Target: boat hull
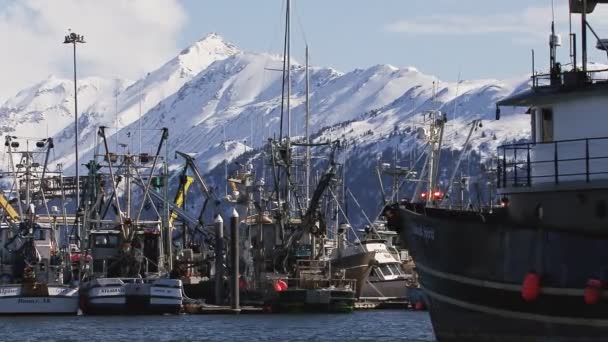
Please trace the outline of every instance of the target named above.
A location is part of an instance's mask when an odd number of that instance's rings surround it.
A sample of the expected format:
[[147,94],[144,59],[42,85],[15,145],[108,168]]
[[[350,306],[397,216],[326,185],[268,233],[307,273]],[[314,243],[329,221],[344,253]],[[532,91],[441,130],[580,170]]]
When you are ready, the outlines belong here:
[[0,287],[0,315],[76,315],[78,311],[79,305],[78,289],[69,286],[53,285],[48,286],[48,292],[43,295],[34,295],[26,293],[23,289],[21,285],[5,285]]
[[350,313],[354,310],[355,296],[354,291],[337,289],[333,290],[327,289],[290,289],[278,293],[278,297],[271,303],[272,313],[298,313],[302,312],[313,313]]
[[404,279],[396,279],[392,280],[367,281],[363,286],[360,297],[367,298],[397,298],[404,299],[408,297],[408,282]]
[[[436,336],[441,341],[538,341],[603,340],[608,334],[608,301],[602,300],[595,304],[585,304],[584,289],[589,279],[605,279],[608,268],[608,239],[565,231],[544,230],[511,223],[503,217],[475,213],[426,208],[418,211],[402,207],[393,207],[388,214],[390,225],[400,231],[407,242],[415,262],[420,283],[428,298],[430,314]],[[527,302],[522,296],[522,281],[531,271],[541,276],[540,296]]]
[[182,307],[183,293],[181,281],[172,279],[164,279],[158,281],[147,283],[126,283],[122,282],[117,278],[110,278],[111,281],[105,282],[94,281],[83,286],[81,298],[81,308],[83,312],[88,315],[110,315],[137,314],[141,315],[150,314],[179,313]]
[[331,261],[332,267],[346,270],[345,271],[345,278],[355,280],[355,293],[356,297],[360,297],[363,289],[373,267],[375,252],[373,251],[369,252],[363,250],[359,253],[350,255],[334,257]]

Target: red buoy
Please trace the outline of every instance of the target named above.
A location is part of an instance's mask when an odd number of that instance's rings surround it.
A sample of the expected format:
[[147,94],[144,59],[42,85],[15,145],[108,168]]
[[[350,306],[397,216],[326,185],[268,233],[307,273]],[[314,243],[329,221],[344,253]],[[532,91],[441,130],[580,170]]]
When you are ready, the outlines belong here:
[[248,284],[246,280],[245,279],[241,277],[239,280],[239,289],[246,290],[248,288]]
[[80,261],[80,254],[72,254],[70,257],[70,259],[72,263],[76,263]]
[[280,279],[281,280],[277,280],[274,284],[273,287],[276,292],[279,292],[287,290],[288,286],[286,282]]
[[415,304],[415,310],[419,310],[417,311],[423,310],[425,309],[425,305],[424,302],[420,301],[417,301]]
[[526,274],[526,275],[523,281],[521,292],[522,297],[526,302],[531,302],[537,299],[540,294],[541,285],[540,282],[540,276],[534,272],[530,272]]
[[277,292],[283,291],[282,290],[281,285],[280,285],[278,281],[274,283],[273,286],[274,290]]
[[589,305],[598,303],[601,298],[602,284],[600,280],[594,279],[589,279],[585,288],[584,293],[584,302]]

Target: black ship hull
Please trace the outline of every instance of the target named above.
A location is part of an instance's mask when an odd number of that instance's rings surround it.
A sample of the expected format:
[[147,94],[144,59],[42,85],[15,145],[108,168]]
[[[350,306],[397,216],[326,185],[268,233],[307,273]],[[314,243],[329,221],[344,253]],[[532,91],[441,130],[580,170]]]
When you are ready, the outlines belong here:
[[[588,305],[585,300],[585,287],[590,279],[605,280],[608,275],[608,236],[589,235],[565,230],[553,230],[539,225],[525,226],[512,223],[501,213],[489,214],[418,207],[409,204],[407,207],[391,207],[386,210],[389,224],[401,233],[415,261],[420,283],[428,298],[430,314],[436,337],[441,341],[581,341],[606,340],[608,333],[608,302],[605,291],[599,301]],[[522,294],[523,280],[532,273],[540,276],[539,296],[533,299],[524,300]]]

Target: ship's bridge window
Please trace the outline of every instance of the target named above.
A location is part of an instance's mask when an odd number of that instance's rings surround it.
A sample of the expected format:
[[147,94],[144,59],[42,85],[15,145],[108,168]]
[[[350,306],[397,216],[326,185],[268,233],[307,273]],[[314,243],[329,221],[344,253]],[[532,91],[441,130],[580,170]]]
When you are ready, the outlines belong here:
[[542,108],[541,111],[541,132],[542,142],[552,142],[554,139],[554,128],[553,113],[552,109],[548,108]]
[[395,275],[400,275],[401,273],[399,266],[394,264],[390,264],[389,266],[394,276]]
[[117,247],[118,245],[118,236],[114,235],[97,235],[96,237],[95,235],[94,246],[97,247],[106,248],[110,248]]
[[46,240],[46,236],[47,232],[45,229],[36,229],[34,232],[34,239],[38,241],[41,241]]
[[384,276],[391,276],[392,274],[391,269],[390,271],[389,265],[385,264],[384,264],[380,266],[379,269]]
[[533,113],[531,114],[532,137],[532,141],[537,142],[550,142],[554,141],[554,129],[553,110],[550,108],[535,108],[529,112]]

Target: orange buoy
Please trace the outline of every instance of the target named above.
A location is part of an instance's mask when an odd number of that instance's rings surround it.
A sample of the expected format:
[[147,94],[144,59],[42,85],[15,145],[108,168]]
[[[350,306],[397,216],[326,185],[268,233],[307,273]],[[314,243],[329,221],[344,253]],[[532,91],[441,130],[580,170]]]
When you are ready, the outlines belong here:
[[523,299],[528,302],[531,302],[537,299],[540,294],[541,285],[540,282],[540,276],[534,272],[530,272],[525,275],[522,285],[521,294]]
[[596,279],[589,279],[585,288],[584,293],[584,302],[589,305],[598,303],[601,297],[602,285],[601,281]]

